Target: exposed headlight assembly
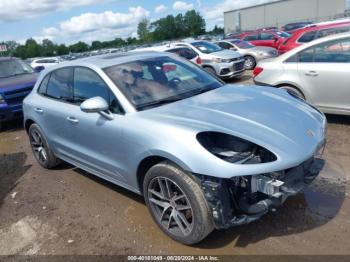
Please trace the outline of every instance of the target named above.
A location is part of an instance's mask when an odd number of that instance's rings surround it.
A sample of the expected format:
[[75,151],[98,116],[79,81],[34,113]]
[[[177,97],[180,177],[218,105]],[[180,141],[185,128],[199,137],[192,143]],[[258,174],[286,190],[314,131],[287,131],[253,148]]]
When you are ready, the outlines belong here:
[[218,132],[203,132],[198,134],[197,135],[197,140],[203,147],[214,155],[221,159],[231,163],[240,164],[255,164],[271,162],[275,161],[277,158],[273,153],[262,147],[243,139],[230,135]]

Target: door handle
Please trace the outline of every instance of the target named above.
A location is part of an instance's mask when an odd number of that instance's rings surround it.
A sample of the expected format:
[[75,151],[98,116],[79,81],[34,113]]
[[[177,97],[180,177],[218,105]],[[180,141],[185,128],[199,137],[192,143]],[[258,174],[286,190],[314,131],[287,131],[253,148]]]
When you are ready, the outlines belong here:
[[309,71],[305,73],[306,76],[310,76],[315,77],[319,75],[316,71]]
[[79,122],[79,120],[73,117],[67,117],[67,120],[73,124],[78,124]]
[[36,108],[34,109],[35,111],[36,112],[40,114],[42,114],[44,111],[40,108]]

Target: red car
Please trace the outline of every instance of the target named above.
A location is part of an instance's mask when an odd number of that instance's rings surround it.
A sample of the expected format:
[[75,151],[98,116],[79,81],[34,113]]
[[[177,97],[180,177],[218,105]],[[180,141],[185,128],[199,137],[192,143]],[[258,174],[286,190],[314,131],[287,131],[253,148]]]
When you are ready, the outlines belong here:
[[238,38],[242,40],[247,41],[256,46],[265,46],[272,47],[277,49],[290,35],[287,33],[279,31],[273,30],[258,30],[256,31],[252,31],[243,33],[238,36]]
[[321,23],[308,26],[294,31],[291,37],[282,42],[277,48],[280,55],[299,46],[303,44],[322,37],[334,34],[350,31],[350,19],[347,20]]

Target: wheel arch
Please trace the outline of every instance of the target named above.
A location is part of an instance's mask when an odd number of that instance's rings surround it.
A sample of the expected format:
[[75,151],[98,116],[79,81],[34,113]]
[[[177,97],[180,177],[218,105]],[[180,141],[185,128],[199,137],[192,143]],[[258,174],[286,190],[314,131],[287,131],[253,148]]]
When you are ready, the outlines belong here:
[[182,169],[185,173],[190,173],[189,168],[188,166],[178,159],[171,156],[165,156],[160,154],[156,154],[154,155],[150,155],[143,158],[139,163],[137,167],[136,175],[137,177],[137,186],[142,196],[143,194],[143,184],[144,178],[149,169],[155,165],[156,165],[162,162],[166,161],[173,164],[178,167]]
[[34,120],[30,119],[26,119],[24,125],[26,131],[28,134],[29,129],[31,125],[36,123]]
[[307,100],[309,101],[309,96],[307,92],[305,92],[305,91],[302,87],[297,84],[289,82],[283,82],[281,83],[276,84],[278,85],[274,85],[278,88],[280,88],[284,86],[288,86],[296,89],[303,94],[303,95],[306,99]]

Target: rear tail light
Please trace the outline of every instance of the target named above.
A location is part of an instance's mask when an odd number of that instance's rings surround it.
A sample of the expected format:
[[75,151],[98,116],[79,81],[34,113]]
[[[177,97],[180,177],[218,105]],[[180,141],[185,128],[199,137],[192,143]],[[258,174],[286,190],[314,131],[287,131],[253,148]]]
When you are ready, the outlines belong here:
[[255,77],[259,75],[263,70],[263,68],[261,67],[256,67],[253,72],[253,76]]
[[196,62],[199,66],[200,65],[202,64],[202,61],[200,57],[197,57]]

